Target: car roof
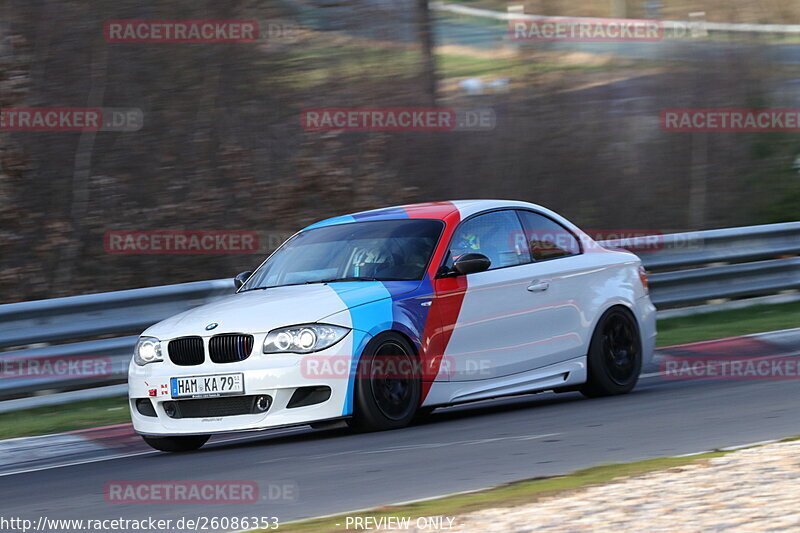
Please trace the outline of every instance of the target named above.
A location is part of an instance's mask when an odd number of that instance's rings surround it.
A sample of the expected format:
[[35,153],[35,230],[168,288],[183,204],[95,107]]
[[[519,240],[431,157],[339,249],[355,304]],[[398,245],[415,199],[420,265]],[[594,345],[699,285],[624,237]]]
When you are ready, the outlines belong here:
[[464,200],[433,202],[402,205],[369,210],[341,216],[334,217],[320,221],[309,226],[304,229],[309,229],[332,225],[372,220],[385,220],[415,218],[437,219],[444,220],[457,211],[461,220],[480,212],[491,209],[504,208],[531,208],[545,213],[552,214],[549,210],[535,204],[519,201],[503,200],[477,199],[475,200]]

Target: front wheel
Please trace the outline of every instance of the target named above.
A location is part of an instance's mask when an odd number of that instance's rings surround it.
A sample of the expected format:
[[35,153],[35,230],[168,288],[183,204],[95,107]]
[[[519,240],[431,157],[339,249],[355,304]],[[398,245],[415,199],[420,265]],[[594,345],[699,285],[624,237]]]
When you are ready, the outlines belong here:
[[392,333],[387,333],[376,337],[369,342],[359,361],[354,390],[354,409],[353,418],[347,423],[355,429],[363,431],[377,431],[405,427],[412,421],[419,405],[421,394],[421,379],[416,357],[411,346],[402,336]]
[[596,397],[623,394],[632,390],[638,381],[642,363],[642,347],[638,326],[634,317],[626,308],[614,307],[604,313],[593,334],[587,359],[587,382],[579,389],[586,397]]
[[142,436],[143,440],[154,449],[167,452],[183,452],[196,450],[203,446],[209,439],[210,435],[192,435],[190,436],[158,437]]

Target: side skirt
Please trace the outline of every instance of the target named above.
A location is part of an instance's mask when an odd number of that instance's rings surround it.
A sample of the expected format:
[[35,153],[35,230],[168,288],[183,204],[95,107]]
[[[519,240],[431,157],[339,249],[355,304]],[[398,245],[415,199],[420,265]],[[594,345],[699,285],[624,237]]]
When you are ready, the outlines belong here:
[[587,378],[586,357],[582,356],[568,361],[521,373],[475,381],[442,382],[438,381],[433,383],[429,393],[422,405],[427,406],[442,406],[459,403],[532,392],[551,390],[556,388],[569,387],[585,383]]

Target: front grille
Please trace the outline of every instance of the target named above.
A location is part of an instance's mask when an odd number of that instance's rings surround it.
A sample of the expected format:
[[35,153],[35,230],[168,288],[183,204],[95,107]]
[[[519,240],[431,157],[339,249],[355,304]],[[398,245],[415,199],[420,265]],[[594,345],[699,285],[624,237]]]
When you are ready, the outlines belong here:
[[254,340],[253,335],[237,334],[220,334],[211,338],[209,344],[209,354],[212,361],[216,363],[228,363],[241,361],[248,358],[253,348]]
[[252,395],[248,396],[235,396],[219,398],[197,399],[164,402],[163,406],[166,414],[172,418],[198,418],[230,416],[248,414],[263,413],[268,410],[272,400],[269,396],[263,396],[265,408],[259,409],[256,404],[259,395]]
[[184,337],[172,340],[168,344],[168,351],[170,359],[175,365],[185,366],[198,365],[203,363],[204,359],[204,348],[202,338],[198,336],[192,336],[188,337]]

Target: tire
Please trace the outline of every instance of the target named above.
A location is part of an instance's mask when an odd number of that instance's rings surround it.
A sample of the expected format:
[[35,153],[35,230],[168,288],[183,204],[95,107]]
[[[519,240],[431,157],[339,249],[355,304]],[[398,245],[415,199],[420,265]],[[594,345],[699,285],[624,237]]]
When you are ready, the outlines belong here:
[[587,397],[601,397],[628,393],[635,387],[641,371],[642,359],[642,346],[638,325],[632,313],[625,308],[617,306],[610,309],[603,314],[598,322],[591,340],[587,361],[587,382],[580,388],[580,392]]
[[210,435],[193,435],[191,436],[157,437],[142,436],[143,440],[154,449],[167,452],[184,452],[196,450],[202,447],[209,439]]
[[[359,431],[378,431],[402,428],[410,424],[413,420],[419,406],[421,395],[421,378],[418,368],[418,360],[411,345],[401,335],[394,333],[386,333],[377,336],[369,342],[359,361],[354,390],[354,414],[347,424]],[[388,368],[395,368],[387,373],[381,373]],[[402,373],[396,373],[396,369],[402,369]]]
[[426,423],[429,419],[431,414],[435,411],[436,407],[418,407],[418,408],[412,420],[412,424],[421,424]]

